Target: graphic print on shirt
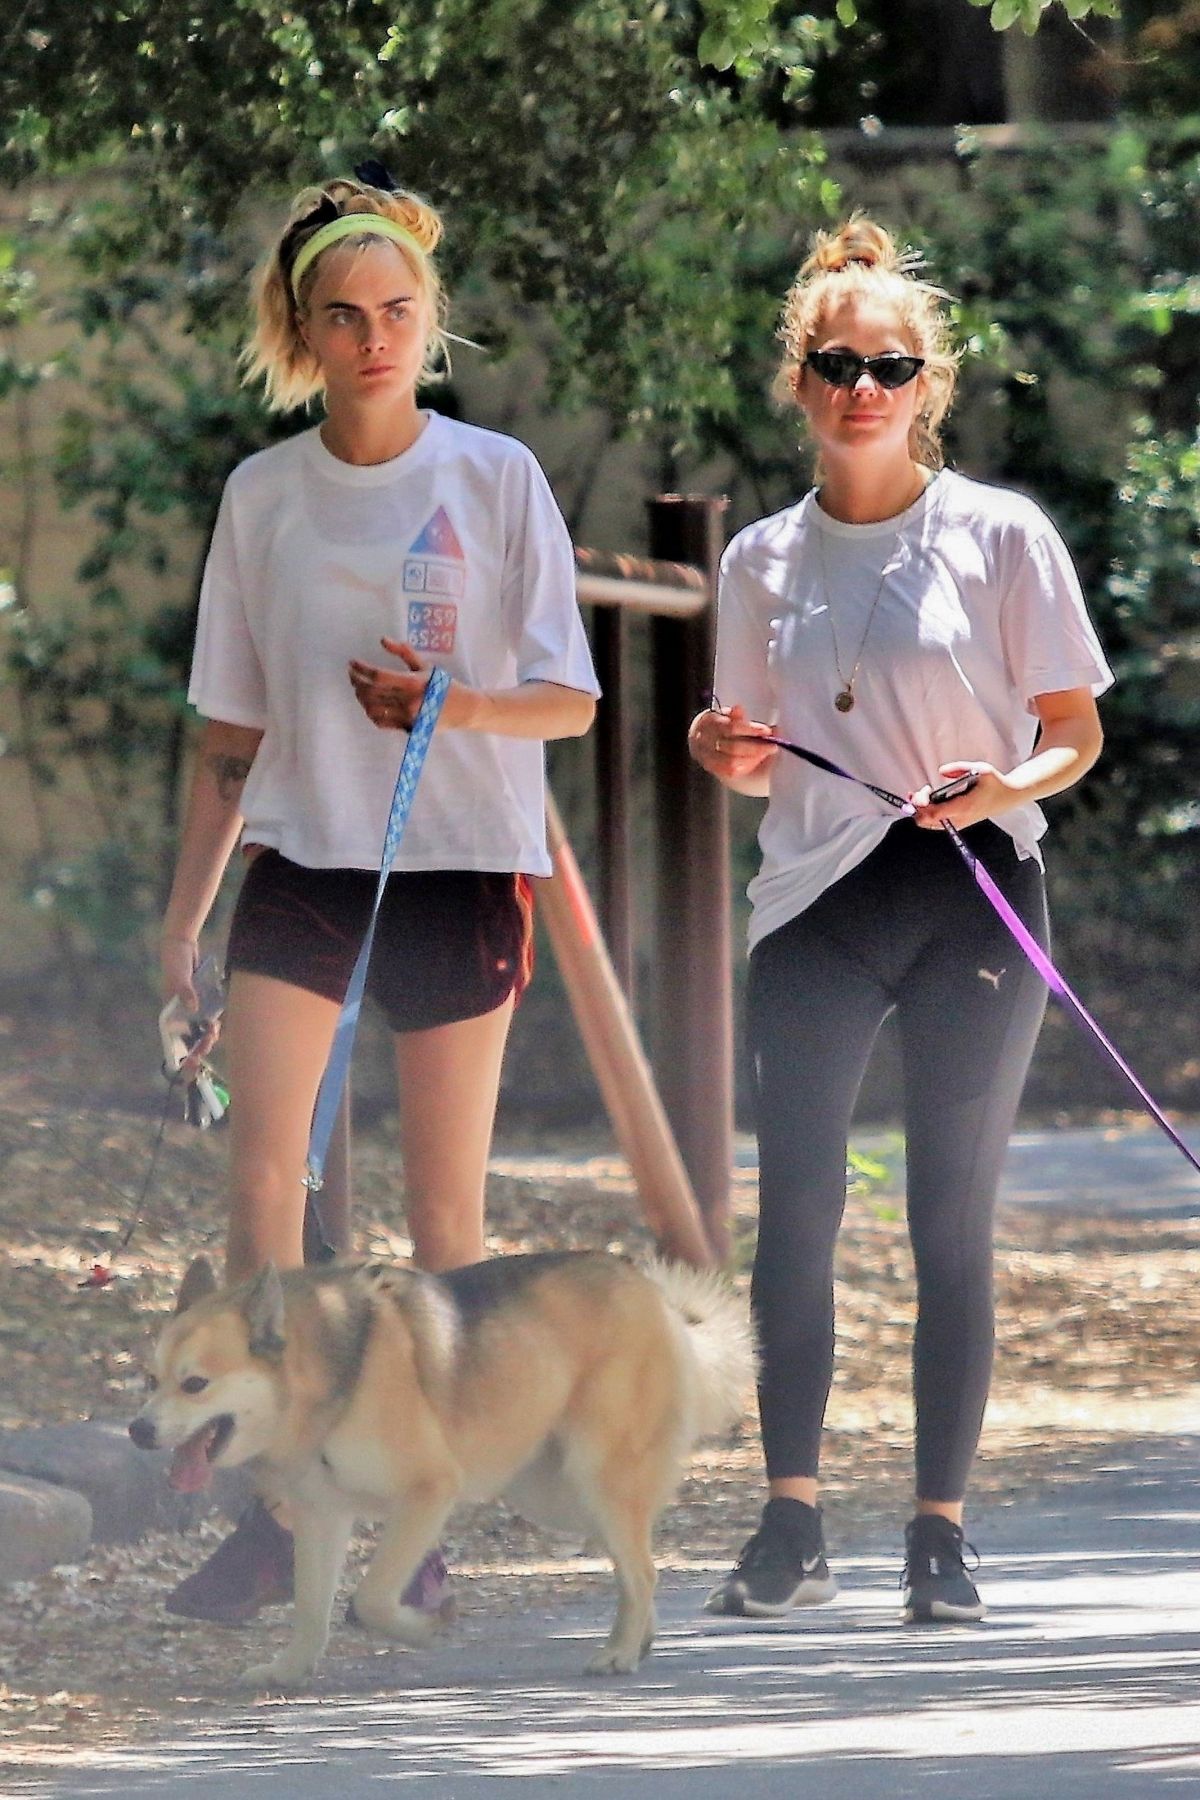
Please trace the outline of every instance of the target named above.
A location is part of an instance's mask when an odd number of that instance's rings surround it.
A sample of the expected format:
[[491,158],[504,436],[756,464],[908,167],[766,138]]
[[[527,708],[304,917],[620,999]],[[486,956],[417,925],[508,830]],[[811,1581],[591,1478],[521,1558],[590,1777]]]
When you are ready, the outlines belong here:
[[459,600],[463,596],[465,585],[465,558],[458,537],[444,507],[439,506],[414,540],[403,566],[403,588],[408,600],[407,639],[415,651],[447,655],[454,650]]

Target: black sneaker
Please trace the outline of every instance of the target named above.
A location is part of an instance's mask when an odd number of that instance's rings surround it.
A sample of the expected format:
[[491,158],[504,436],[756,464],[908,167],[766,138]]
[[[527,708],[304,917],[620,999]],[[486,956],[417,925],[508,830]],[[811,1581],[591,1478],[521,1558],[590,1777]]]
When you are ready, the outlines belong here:
[[903,1618],[905,1623],[977,1621],[985,1617],[986,1610],[964,1564],[964,1550],[974,1558],[971,1573],[979,1566],[978,1551],[964,1541],[963,1530],[949,1519],[939,1515],[919,1514],[910,1521],[905,1532],[905,1568],[900,1582],[903,1589]]
[[797,1607],[821,1604],[833,1599],[838,1589],[826,1562],[820,1509],[793,1499],[778,1496],[767,1501],[759,1530],[747,1542],[731,1575],[708,1595],[703,1608],[713,1614],[738,1617],[778,1617]]

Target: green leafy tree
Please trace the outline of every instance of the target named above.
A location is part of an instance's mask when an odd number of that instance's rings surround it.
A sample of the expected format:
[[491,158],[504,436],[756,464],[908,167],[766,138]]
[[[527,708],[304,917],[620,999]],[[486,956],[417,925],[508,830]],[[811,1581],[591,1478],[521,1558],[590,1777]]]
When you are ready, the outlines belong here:
[[1036,33],[1045,15],[1054,4],[1061,4],[1069,19],[1077,23],[1091,16],[1113,18],[1120,15],[1120,0],[971,0],[971,4],[989,10],[993,28],[1000,32],[1016,25],[1030,36]]
[[[774,0],[664,0],[636,10],[614,0],[349,0],[338,7],[283,8],[253,0],[24,0],[8,27],[0,57],[0,128],[9,175],[73,165],[130,148],[128,175],[142,186],[144,245],[178,257],[199,220],[224,230],[246,198],[307,179],[361,147],[384,153],[446,205],[456,223],[452,251],[488,265],[515,294],[554,306],[570,338],[572,364],[617,416],[692,427],[699,409],[722,414],[732,399],[721,361],[728,344],[729,269],[745,232],[772,213],[812,215],[820,202],[820,145],[777,127],[803,99],[814,67],[858,21],[854,0],[808,10]],[[992,0],[993,23],[1034,25],[1050,0]],[[1072,19],[1114,11],[1116,0],[1065,0]]]
[[332,171],[368,148],[390,160],[400,176],[432,192],[450,216],[449,271],[485,269],[522,302],[549,305],[559,320],[574,376],[618,418],[690,424],[698,410],[725,408],[723,313],[738,236],[775,207],[812,211],[819,191],[819,145],[782,138],[756,107],[753,81],[730,84],[703,57],[718,12],[721,32],[738,34],[739,62],[769,52],[768,34],[747,35],[760,0],[708,9],[660,4],[636,11],[610,1],[442,0],[407,7],[364,0],[302,12],[245,0],[134,0],[124,5],[30,2],[21,11],[0,60],[0,118],[6,122],[4,160],[13,176],[120,155],[123,178],[140,188],[141,253],[151,261],[183,259],[202,225],[224,234],[243,220],[245,203]]

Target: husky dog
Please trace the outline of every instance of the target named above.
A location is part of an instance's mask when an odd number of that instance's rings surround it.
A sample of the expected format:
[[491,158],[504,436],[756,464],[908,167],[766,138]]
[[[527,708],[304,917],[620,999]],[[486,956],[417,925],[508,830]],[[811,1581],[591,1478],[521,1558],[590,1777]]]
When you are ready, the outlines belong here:
[[652,1530],[695,1441],[737,1418],[755,1369],[752,1338],[743,1307],[720,1277],[661,1262],[642,1267],[608,1253],[565,1253],[500,1257],[437,1276],[387,1264],[345,1264],[280,1273],[270,1265],[253,1281],[222,1291],[204,1258],[190,1267],[154,1355],[153,1392],[128,1429],[137,1445],[173,1449],[172,1481],[189,1492],[207,1486],[214,1466],[249,1465],[263,1497],[287,1503],[295,1536],[295,1608],[292,1640],[272,1662],[246,1670],[248,1685],[286,1687],[308,1678],[324,1651],[335,1592],[356,1519],[382,1520],[377,1549],[352,1601],[352,1616],[365,1627],[408,1645],[426,1642],[431,1621],[399,1598],[456,1504],[502,1496],[535,1523],[598,1533],[614,1563],[619,1599],[610,1635],[587,1665],[592,1674],[629,1672],[649,1650],[655,1632]]

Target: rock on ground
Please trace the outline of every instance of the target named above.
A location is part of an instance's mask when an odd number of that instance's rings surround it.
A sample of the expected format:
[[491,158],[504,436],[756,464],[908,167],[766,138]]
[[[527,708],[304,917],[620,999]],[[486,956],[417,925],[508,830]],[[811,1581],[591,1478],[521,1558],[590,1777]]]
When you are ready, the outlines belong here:
[[237,1473],[218,1471],[212,1487],[201,1495],[178,1495],[166,1482],[167,1453],[144,1452],[133,1445],[123,1424],[110,1421],[88,1421],[0,1431],[0,1469],[83,1496],[89,1505],[93,1540],[99,1543],[133,1543],[152,1530],[187,1530],[215,1505],[235,1517],[248,1496],[248,1489]]
[[0,1471],[0,1582],[27,1580],[61,1564],[75,1561],[86,1552],[92,1533],[92,1511],[87,1499],[75,1491]]

